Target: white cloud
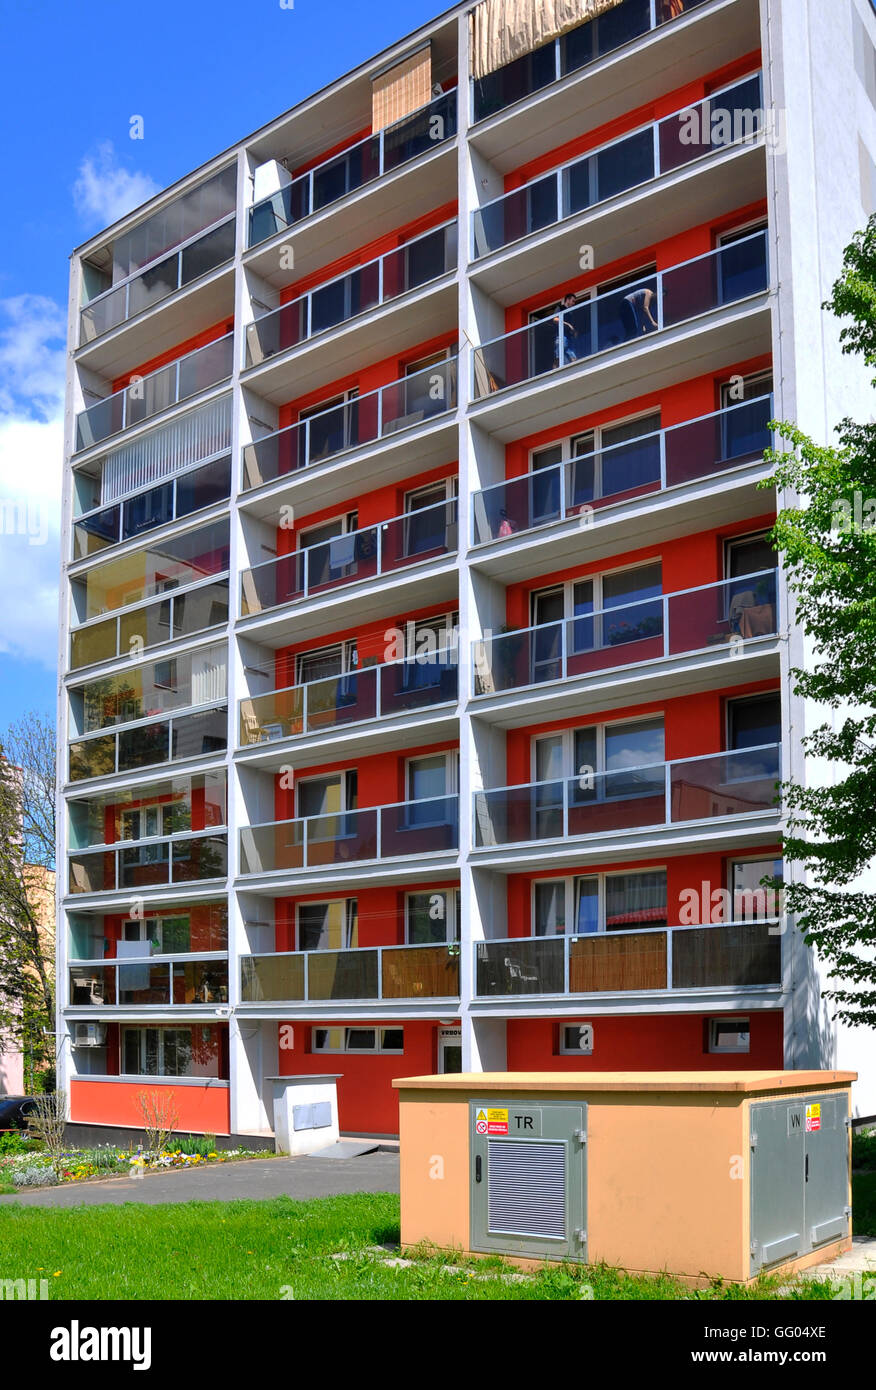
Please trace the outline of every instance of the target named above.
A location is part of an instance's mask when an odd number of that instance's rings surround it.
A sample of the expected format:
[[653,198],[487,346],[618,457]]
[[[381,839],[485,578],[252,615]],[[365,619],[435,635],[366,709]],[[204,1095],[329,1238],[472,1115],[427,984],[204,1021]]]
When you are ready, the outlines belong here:
[[0,301],[0,546],[0,651],[55,669],[57,651],[60,507],[62,472],[65,319],[60,307],[42,296],[24,295]]
[[74,203],[80,215],[100,226],[107,226],[131,211],[159,191],[160,187],[149,175],[139,172],[132,172],[122,166],[111,141],[104,141],[98,146],[96,154],[86,156],[81,162],[78,176],[73,186]]

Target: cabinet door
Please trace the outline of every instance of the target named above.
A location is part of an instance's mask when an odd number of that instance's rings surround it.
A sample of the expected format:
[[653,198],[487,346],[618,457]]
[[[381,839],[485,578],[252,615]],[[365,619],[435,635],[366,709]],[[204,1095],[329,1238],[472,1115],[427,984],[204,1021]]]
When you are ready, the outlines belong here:
[[849,1103],[844,1095],[814,1096],[806,1099],[805,1142],[805,1231],[808,1249],[849,1234],[849,1133],[846,1123]]
[[805,1237],[805,1103],[795,1100],[752,1103],[750,1110],[751,1147],[751,1274],[776,1263],[808,1252],[810,1246]]
[[532,1105],[498,1100],[470,1104],[471,1152],[471,1247],[475,1250],[537,1255],[550,1258],[586,1260],[585,1212],[586,1208],[585,1105]]

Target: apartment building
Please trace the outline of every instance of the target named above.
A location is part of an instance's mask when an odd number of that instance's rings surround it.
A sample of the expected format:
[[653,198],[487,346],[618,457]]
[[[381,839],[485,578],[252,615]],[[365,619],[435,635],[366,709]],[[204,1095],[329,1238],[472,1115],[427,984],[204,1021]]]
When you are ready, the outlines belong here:
[[[183,1130],[270,1135],[273,1077],[337,1073],[342,1132],[396,1133],[395,1077],[439,1070],[799,1067],[849,1061],[822,998],[820,966],[761,879],[795,872],[782,862],[778,778],[805,775],[800,740],[812,716],[793,695],[789,669],[804,658],[783,575],[766,537],[778,507],[763,458],[772,418],[790,419],[824,440],[843,414],[869,418],[869,388],[819,312],[846,243],[876,205],[876,18],[866,0],[594,0],[558,5],[457,5],[246,139],[78,249],[72,258],[60,637],[59,1066],[77,1124],[137,1126],[139,1091],[172,1090]],[[858,1113],[876,1112],[871,1077]]]

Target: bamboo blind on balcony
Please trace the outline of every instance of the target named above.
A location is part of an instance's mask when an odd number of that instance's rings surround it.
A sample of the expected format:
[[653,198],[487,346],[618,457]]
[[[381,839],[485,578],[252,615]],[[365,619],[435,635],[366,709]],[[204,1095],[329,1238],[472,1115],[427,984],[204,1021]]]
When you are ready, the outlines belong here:
[[662,989],[667,987],[667,939],[665,931],[649,931],[645,933],[613,936],[609,934],[584,937],[570,943],[570,993],[613,992],[647,989]]
[[479,79],[619,4],[622,0],[484,0],[469,14],[471,65],[472,77]]
[[431,95],[431,47],[426,45],[372,80],[372,130],[376,132],[399,121],[429,103]]

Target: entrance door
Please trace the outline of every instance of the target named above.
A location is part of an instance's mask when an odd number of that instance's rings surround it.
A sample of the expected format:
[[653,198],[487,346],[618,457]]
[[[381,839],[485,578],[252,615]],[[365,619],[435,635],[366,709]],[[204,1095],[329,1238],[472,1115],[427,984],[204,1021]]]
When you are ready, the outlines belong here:
[[462,1072],[461,1028],[449,1027],[451,1028],[440,1028],[438,1034],[438,1074],[458,1074]]

